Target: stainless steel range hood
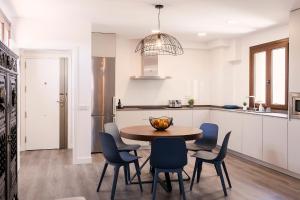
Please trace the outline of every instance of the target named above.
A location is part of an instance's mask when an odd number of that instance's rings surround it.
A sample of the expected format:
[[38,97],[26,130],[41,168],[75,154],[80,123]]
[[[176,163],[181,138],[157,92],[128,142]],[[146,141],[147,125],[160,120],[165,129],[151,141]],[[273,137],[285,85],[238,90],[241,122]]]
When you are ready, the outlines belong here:
[[158,71],[158,56],[142,56],[141,63],[142,64],[141,71],[141,75],[139,76],[131,76],[130,79],[135,80],[163,80],[172,78],[169,76],[159,76]]

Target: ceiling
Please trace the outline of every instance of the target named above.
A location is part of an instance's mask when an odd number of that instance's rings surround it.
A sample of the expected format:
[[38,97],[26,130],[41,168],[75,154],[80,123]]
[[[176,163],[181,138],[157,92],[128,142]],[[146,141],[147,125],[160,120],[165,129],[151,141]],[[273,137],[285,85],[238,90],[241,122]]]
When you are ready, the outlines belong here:
[[[157,11],[153,5],[160,3],[166,5],[161,14],[161,30],[171,34],[185,41],[197,41],[201,42],[232,37],[263,29],[288,23],[289,11],[299,6],[299,0],[25,0],[9,0],[11,9],[13,9],[14,17],[23,18],[55,20],[74,20],[79,19],[91,22],[93,31],[117,33],[124,35],[130,38],[140,38],[152,32],[150,31],[157,28]],[[196,35],[201,31],[208,35],[200,37]]]

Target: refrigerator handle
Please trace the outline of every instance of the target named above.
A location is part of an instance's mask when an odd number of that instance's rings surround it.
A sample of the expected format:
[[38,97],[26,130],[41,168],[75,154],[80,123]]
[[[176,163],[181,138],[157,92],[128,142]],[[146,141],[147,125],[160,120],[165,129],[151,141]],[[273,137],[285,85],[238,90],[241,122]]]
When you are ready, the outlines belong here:
[[113,108],[112,112],[115,117],[116,113],[116,108],[117,100],[115,96],[114,96],[112,100],[113,101],[112,106],[113,104],[113,107],[112,110]]

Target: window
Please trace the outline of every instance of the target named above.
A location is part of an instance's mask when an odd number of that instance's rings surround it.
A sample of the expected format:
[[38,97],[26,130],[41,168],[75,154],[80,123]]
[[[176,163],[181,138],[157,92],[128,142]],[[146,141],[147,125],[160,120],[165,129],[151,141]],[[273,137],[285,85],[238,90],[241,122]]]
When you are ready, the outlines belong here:
[[9,42],[11,35],[11,24],[2,11],[0,9],[0,41],[4,43],[7,46],[9,46]]
[[270,107],[276,109],[287,109],[288,89],[288,55],[289,51],[288,47],[289,43],[288,38],[256,46],[250,47],[250,96],[255,96],[255,102],[251,97],[250,102],[250,107],[254,107],[254,103],[257,104],[263,103],[265,107]]

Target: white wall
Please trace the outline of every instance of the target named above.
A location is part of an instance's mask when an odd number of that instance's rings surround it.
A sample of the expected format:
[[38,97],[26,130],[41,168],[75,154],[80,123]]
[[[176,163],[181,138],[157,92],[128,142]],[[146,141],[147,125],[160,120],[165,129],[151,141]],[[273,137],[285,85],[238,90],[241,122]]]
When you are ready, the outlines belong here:
[[300,71],[300,11],[299,9],[292,12],[291,12],[289,25],[290,33],[290,38],[289,57],[290,57],[289,62],[289,91],[292,92],[300,92],[300,81],[299,77]]
[[240,51],[239,62],[229,62],[232,53],[230,48],[219,48],[211,50],[212,61],[211,65],[212,71],[212,79],[211,100],[211,104],[215,105],[234,104],[241,105],[246,100],[246,96],[249,96],[249,47],[264,43],[289,37],[289,28],[286,24],[285,26],[283,26],[272,28],[262,31],[244,36],[236,39],[236,43],[238,47],[238,51]]
[[[210,59],[209,54],[206,50],[184,49],[184,55],[178,56],[160,56],[158,62],[159,74],[162,75],[172,76],[172,79],[162,80],[130,80],[129,77],[133,75],[141,75],[141,59],[140,54],[134,52],[136,46],[138,42],[137,40],[129,40],[119,35],[118,34],[116,42],[116,96],[121,99],[122,103],[125,105],[166,105],[169,99],[181,99],[186,100],[186,98],[194,95],[197,99],[196,103],[205,104],[209,104],[210,100],[210,90],[207,84],[210,79]],[[197,92],[193,92],[193,90],[197,90]]]
[[[252,46],[280,39],[289,37],[289,27],[285,25],[246,35],[232,41],[228,41],[222,45],[212,45],[211,50],[208,45],[207,49],[185,49],[184,55],[178,56],[159,56],[159,74],[172,76],[172,79],[161,81],[146,80],[138,81],[130,80],[129,76],[141,74],[141,62],[139,54],[134,52],[138,40],[129,40],[119,35],[117,36],[116,47],[116,97],[121,98],[123,105],[165,105],[169,99],[181,99],[185,100],[191,96],[196,96],[196,104],[209,104],[216,105],[233,104],[242,105],[243,101],[248,101],[245,96],[249,96],[249,48]],[[228,62],[238,58],[239,62]]]
[[29,49],[72,50],[72,71],[69,73],[73,74],[73,87],[72,89],[74,97],[72,104],[72,109],[74,113],[73,130],[74,134],[73,154],[74,162],[77,163],[90,162],[91,158],[90,152],[91,150],[91,120],[90,116],[91,94],[91,27],[89,23],[74,20],[74,22],[66,21],[58,21],[54,22],[50,21],[35,21],[28,19],[18,19],[13,23],[16,31],[15,38],[18,48]]

